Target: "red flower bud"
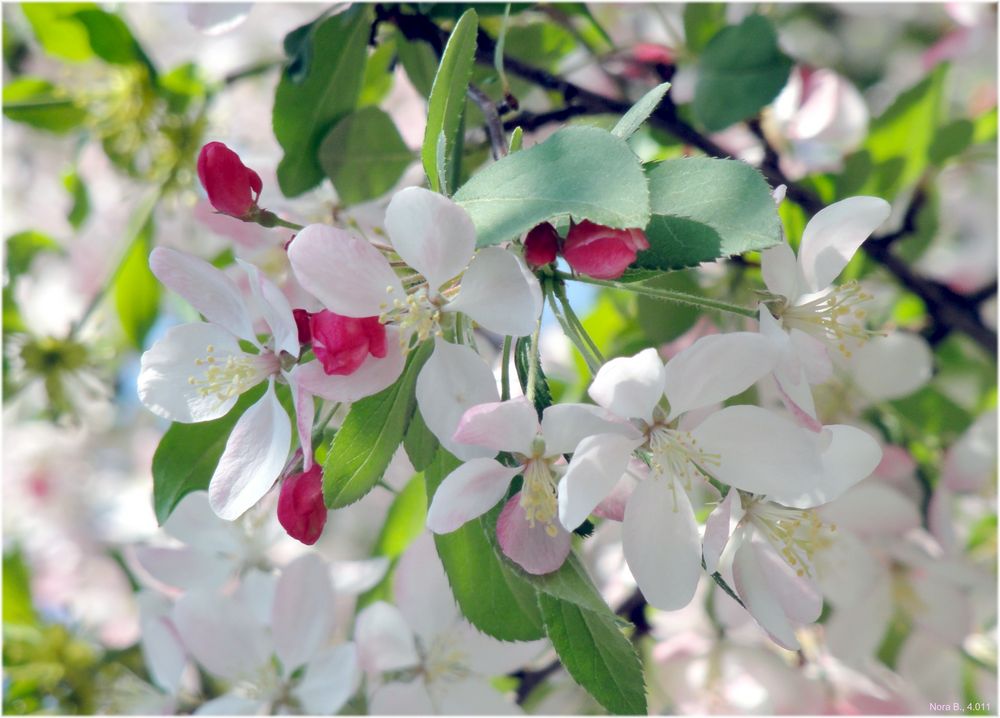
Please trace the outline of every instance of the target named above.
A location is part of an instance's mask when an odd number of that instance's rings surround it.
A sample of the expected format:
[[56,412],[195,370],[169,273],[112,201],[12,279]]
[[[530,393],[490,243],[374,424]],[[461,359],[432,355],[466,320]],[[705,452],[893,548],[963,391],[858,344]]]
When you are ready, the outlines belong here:
[[306,310],[301,308],[293,309],[293,315],[298,331],[298,339],[300,344],[308,344],[311,340],[310,313]]
[[370,354],[378,358],[386,357],[387,350],[385,326],[374,316],[362,318],[345,317],[326,310],[310,315],[310,330],[314,354],[328,375],[349,375],[356,371]]
[[212,205],[219,212],[239,218],[243,218],[255,207],[262,188],[262,182],[258,174],[244,165],[238,155],[221,142],[212,142],[205,145],[200,152],[197,164],[198,175]]
[[586,220],[571,227],[563,247],[562,254],[566,260],[575,271],[599,279],[616,279],[622,275],[627,267],[635,261],[638,251],[649,248],[649,244],[643,231],[639,229],[615,229],[595,224]]
[[635,45],[632,49],[632,55],[635,60],[641,63],[649,65],[671,65],[674,61],[674,57],[672,51],[667,47],[653,43],[642,43]]
[[527,235],[524,242],[524,257],[529,266],[534,269],[554,262],[557,255],[559,237],[554,227],[548,223],[542,223],[533,228]]
[[308,471],[288,476],[281,485],[277,509],[278,519],[282,526],[291,537],[307,545],[313,545],[322,534],[327,518],[327,509],[324,502],[322,487],[322,469],[318,464],[314,464]]

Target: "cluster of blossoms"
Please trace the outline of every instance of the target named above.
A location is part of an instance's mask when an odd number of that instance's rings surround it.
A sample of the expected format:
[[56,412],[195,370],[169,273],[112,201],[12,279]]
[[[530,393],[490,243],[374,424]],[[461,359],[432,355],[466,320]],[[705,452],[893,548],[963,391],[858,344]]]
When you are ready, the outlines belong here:
[[[869,335],[861,305],[869,297],[852,282],[836,288],[832,283],[865,239],[889,217],[889,204],[878,198],[845,199],[817,214],[805,229],[797,257],[786,243],[763,252],[762,272],[770,294],[759,308],[759,330],[702,336],[664,363],[655,348],[608,361],[596,371],[588,391],[593,404],[559,403],[538,412],[526,397],[501,400],[492,370],[476,350],[470,322],[498,335],[522,337],[536,332],[542,308],[542,289],[529,267],[539,268],[562,256],[575,271],[598,278],[617,278],[649,243],[640,230],[614,230],[587,222],[573,223],[563,239],[549,223],[534,228],[520,245],[476,249],[475,229],[466,211],[445,196],[413,187],[395,194],[386,211],[387,244],[373,242],[328,225],[302,227],[286,247],[293,276],[322,308],[293,307],[283,292],[253,265],[240,261],[250,290],[247,298],[230,276],[205,261],[160,247],[149,258],[155,276],[197,308],[206,320],[173,328],[143,356],[138,392],[147,408],[175,422],[204,422],[224,416],[243,394],[266,382],[266,390],[238,419],[209,485],[210,506],[221,518],[235,520],[260,501],[280,478],[278,517],[289,534],[307,544],[321,537],[326,519],[320,466],[314,462],[312,441],[317,398],[334,403],[355,401],[385,389],[399,378],[409,354],[427,341],[434,345],[415,382],[416,404],[424,421],[443,447],[464,462],[441,482],[428,509],[427,527],[446,534],[503,503],[495,522],[501,551],[531,575],[558,570],[571,551],[573,532],[592,516],[622,522],[622,546],[628,567],[650,605],[671,611],[689,604],[704,569],[732,585],[743,604],[778,644],[797,649],[796,628],[818,619],[822,605],[815,560],[837,532],[817,511],[872,474],[883,456],[878,442],[860,427],[819,421],[811,387],[831,379],[835,356],[848,359]],[[260,179],[223,145],[212,142],[199,158],[199,174],[218,210],[245,220],[256,220]],[[722,403],[759,384],[781,400],[764,406]],[[276,389],[283,384],[291,399],[300,448],[290,453],[292,426]],[[702,509],[711,511],[703,530],[695,517]]]

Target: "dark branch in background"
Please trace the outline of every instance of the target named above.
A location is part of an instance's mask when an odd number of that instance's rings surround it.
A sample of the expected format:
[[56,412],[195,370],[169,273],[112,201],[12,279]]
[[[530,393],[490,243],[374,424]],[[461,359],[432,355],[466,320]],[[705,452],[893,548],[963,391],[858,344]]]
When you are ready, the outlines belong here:
[[467,94],[479,107],[485,118],[487,134],[489,138],[493,159],[499,159],[507,154],[507,144],[504,138],[504,127],[501,122],[497,108],[489,96],[470,82]]

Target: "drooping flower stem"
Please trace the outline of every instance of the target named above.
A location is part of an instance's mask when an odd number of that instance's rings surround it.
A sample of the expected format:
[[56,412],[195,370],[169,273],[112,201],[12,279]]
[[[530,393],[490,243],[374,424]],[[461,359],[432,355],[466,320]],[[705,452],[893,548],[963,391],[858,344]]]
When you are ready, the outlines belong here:
[[600,350],[573,309],[568,299],[563,282],[554,282],[554,291],[562,306],[566,317],[582,339],[586,342],[593,356],[597,361],[598,367],[605,362]]
[[660,289],[644,286],[640,283],[626,283],[610,280],[604,280],[561,272],[557,272],[556,276],[563,280],[568,279],[630,292],[651,298],[729,313],[752,318],[757,318],[757,310],[730,303],[674,290]]

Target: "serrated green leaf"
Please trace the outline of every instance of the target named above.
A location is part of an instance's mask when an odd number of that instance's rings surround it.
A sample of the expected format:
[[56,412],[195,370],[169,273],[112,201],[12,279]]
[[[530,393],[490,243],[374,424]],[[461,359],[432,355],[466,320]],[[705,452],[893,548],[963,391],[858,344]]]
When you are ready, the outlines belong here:
[[157,196],[153,196],[142,205],[133,218],[131,231],[135,231],[124,257],[116,273],[112,292],[120,323],[126,336],[135,348],[142,350],[146,335],[157,318],[161,293],[161,285],[149,268],[148,257],[153,248],[154,224],[153,210]]
[[[507,561],[500,557],[487,535],[488,531],[495,531],[495,524],[500,506],[479,519],[470,521],[456,531],[446,534],[435,535],[435,543],[446,572],[454,596],[464,616],[479,630],[500,640],[534,640],[544,637],[544,629],[537,604],[536,593],[531,583]],[[442,448],[424,473],[429,504],[442,480],[462,463]]]
[[343,205],[353,205],[382,196],[393,187],[413,160],[414,156],[404,142],[391,118],[378,107],[368,106],[348,115],[338,122],[323,139],[319,149],[319,161],[327,177],[331,179]]
[[710,131],[719,131],[741,120],[751,117],[775,98],[787,82],[793,63],[778,47],[776,33],[770,22],[760,14],[747,16],[740,25],[726,27],[713,36],[699,58],[697,68],[698,75],[693,106],[695,115],[703,126]]
[[667,160],[648,170],[653,218],[645,231],[651,247],[638,255],[636,267],[652,269],[677,269],[752,250],[764,249],[781,241],[779,216],[767,182],[754,168],[740,161],[702,158]]
[[698,54],[707,46],[710,41],[726,24],[726,3],[710,2],[697,2],[684,5],[683,18],[686,48],[693,54]]
[[[528,396],[528,381],[531,357],[531,340],[527,337],[520,337],[515,341],[514,356],[515,369],[523,394]],[[534,405],[540,421],[544,409],[551,406],[553,402],[547,379],[540,366],[538,366],[534,399]]]
[[40,78],[20,77],[7,84],[3,90],[3,111],[5,116],[14,121],[24,123],[36,128],[58,133],[65,133],[82,125],[87,120],[87,111],[79,106],[66,90]]
[[622,715],[647,715],[647,708],[642,664],[635,649],[622,632],[614,615],[605,606],[603,611],[591,611],[574,602],[559,599],[545,593],[539,593],[538,600],[547,634],[564,666],[573,679],[611,713]]
[[645,227],[649,220],[649,189],[639,161],[621,138],[595,127],[570,127],[558,131],[542,143],[507,156],[477,173],[453,197],[471,216],[476,227],[479,247],[490,246],[519,236],[541,222],[567,217],[577,221],[588,219],[596,223],[615,228]]
[[466,93],[475,56],[478,15],[470,8],[462,15],[450,36],[442,56],[429,97],[427,122],[421,154],[424,167],[431,189],[436,192],[440,191],[445,179],[439,173],[438,150],[439,136],[443,133],[445,144],[445,165],[450,168],[460,157],[460,146],[457,135],[462,129],[462,117],[466,103]]
[[334,438],[323,468],[324,477],[323,486],[325,502],[329,508],[339,508],[360,500],[373,488],[382,477],[394,454],[402,442],[416,406],[414,393],[416,380],[420,370],[433,349],[433,342],[426,342],[411,352],[401,376],[393,385],[378,393],[355,402]]
[[234,426],[243,413],[263,395],[267,385],[263,383],[241,395],[234,407],[223,417],[212,421],[189,424],[174,423],[163,436],[155,452],[152,463],[154,511],[159,525],[163,524],[181,500],[192,491],[206,490]]
[[648,92],[636,103],[628,111],[619,121],[612,130],[612,134],[623,139],[628,139],[634,132],[638,130],[641,126],[656,109],[670,87],[670,83],[662,83]]
[[324,176],[318,157],[319,143],[332,126],[356,107],[361,90],[367,53],[367,43],[371,19],[371,7],[358,5],[346,11],[323,20],[302,38],[302,42],[310,44],[308,70],[305,75],[295,80],[286,68],[276,90],[272,119],[275,136],[284,151],[284,155],[278,167],[278,180],[282,193],[290,197],[299,195],[317,185]]
[[437,438],[426,425],[418,408],[414,413],[404,439],[404,447],[408,457],[415,470],[422,471],[432,462],[440,444]]

